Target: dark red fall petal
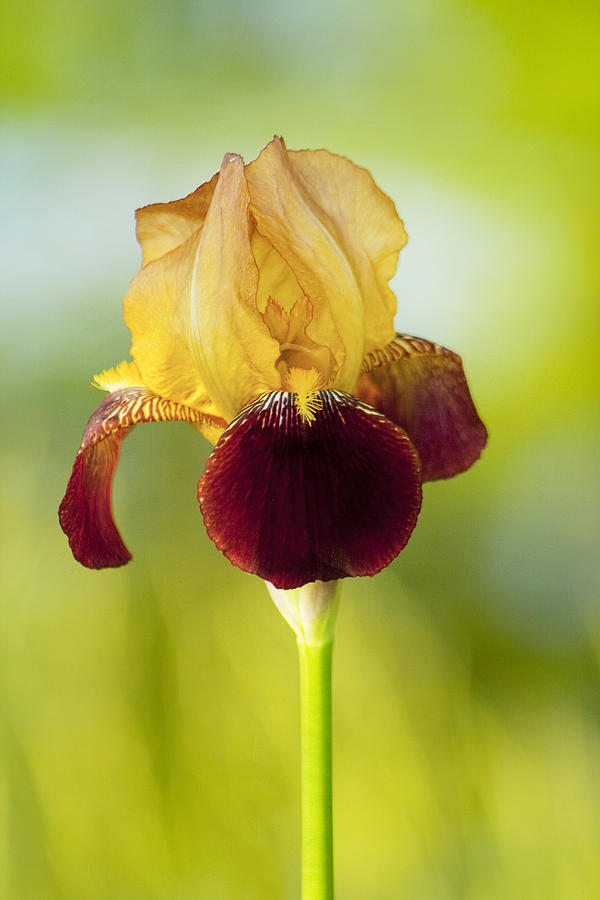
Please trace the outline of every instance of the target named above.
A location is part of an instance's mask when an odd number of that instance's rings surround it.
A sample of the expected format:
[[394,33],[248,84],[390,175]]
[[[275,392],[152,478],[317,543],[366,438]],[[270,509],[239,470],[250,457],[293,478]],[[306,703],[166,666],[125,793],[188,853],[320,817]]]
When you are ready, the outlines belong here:
[[88,568],[118,567],[128,562],[132,557],[123,542],[112,518],[111,488],[123,438],[134,425],[144,422],[171,420],[186,421],[193,425],[212,424],[218,427],[227,425],[223,420],[203,414],[194,409],[163,399],[142,388],[126,388],[109,394],[94,412],[86,426],[82,441],[64,497],[59,508],[60,525],[67,536],[75,559]]
[[78,453],[64,498],[59,509],[59,520],[63,531],[67,534],[72,552],[76,560],[89,568],[117,567],[127,563],[132,556],[124,544],[112,518],[111,491],[112,481],[119,455],[124,432],[114,434]]
[[244,410],[224,433],[209,458],[204,475],[198,485],[198,498],[209,537],[233,564],[268,581],[279,588],[291,589],[312,581],[375,574],[391,562],[407,542],[416,523],[421,503],[420,467],[418,457],[406,433],[375,410],[340,392],[324,391],[318,394],[324,403],[311,426],[296,411],[293,393],[275,391]]
[[460,356],[443,347],[425,340],[399,334],[395,341],[383,350],[368,355],[363,364],[362,373],[354,392],[360,400],[373,406],[406,430],[421,459],[423,481],[449,478],[469,468],[479,457],[487,441],[487,431],[480,419],[471,398]]

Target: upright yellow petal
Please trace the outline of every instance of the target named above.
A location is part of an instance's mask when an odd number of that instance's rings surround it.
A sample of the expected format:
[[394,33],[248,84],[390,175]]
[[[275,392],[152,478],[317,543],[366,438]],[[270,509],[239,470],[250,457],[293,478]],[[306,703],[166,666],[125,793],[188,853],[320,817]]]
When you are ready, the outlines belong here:
[[124,300],[124,318],[132,336],[131,353],[144,384],[153,392],[164,398],[205,411],[222,414],[214,405],[198,370],[189,346],[186,323],[189,316],[189,297],[199,236],[197,232],[178,248],[147,264],[131,282],[130,290]]
[[[347,160],[323,150],[288,152],[282,140],[276,137],[246,169],[251,198],[251,209],[259,231],[274,247],[293,272],[301,291],[309,297],[314,309],[309,335],[317,342],[331,348],[339,368],[335,386],[350,391],[359,375],[361,353],[390,342],[394,335],[393,321],[395,298],[387,284],[395,269],[399,251],[406,241],[406,235],[391,200],[377,188],[370,174]],[[269,290],[280,303],[276,290]]]
[[281,385],[275,365],[279,352],[278,343],[271,336],[257,309],[258,269],[251,248],[251,227],[248,214],[249,195],[241,156],[228,153],[224,159],[216,189],[203,227],[198,239],[188,300],[189,304],[186,316],[186,336],[195,364],[208,391],[222,415],[231,419],[250,399]]
[[136,235],[142,249],[142,262],[144,266],[181,245],[203,225],[215,190],[218,173],[210,181],[203,184],[186,197],[172,202],[150,204],[136,211]]
[[400,251],[407,242],[407,234],[393,202],[375,183],[369,171],[354,164],[348,159],[323,150],[311,151],[288,151],[289,164],[297,184],[310,195],[317,207],[319,217],[348,261],[359,287],[364,307],[364,328],[365,354],[387,345],[395,336],[393,320],[396,309],[396,298],[388,284],[396,270]]
[[[251,197],[251,211],[259,231],[275,248],[292,270],[301,290],[311,301],[314,313],[309,334],[314,341],[331,348],[338,366],[336,386],[349,391],[358,377],[363,349],[363,315],[360,289],[351,266],[323,217],[315,186],[300,182],[294,173],[283,141],[276,137],[245,170]],[[278,300],[277,292],[273,292],[274,299]]]

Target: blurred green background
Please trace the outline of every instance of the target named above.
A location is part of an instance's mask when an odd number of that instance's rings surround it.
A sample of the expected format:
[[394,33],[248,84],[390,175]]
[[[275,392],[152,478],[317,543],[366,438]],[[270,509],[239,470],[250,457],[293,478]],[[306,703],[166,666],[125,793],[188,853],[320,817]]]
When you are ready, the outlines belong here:
[[0,792],[0,896],[9,900],[287,900],[299,897],[298,691],[294,640],[259,580],[235,570],[207,541],[194,494],[209,448],[193,430],[178,424],[147,425],[128,436],[115,484],[115,515],[135,560],[121,571],[89,572],[74,563],[55,517],[85,421],[101,396],[90,385],[91,375],[126,358],[129,342],[119,303],[139,265],[132,211],[141,204],[183,196],[213,174],[226,150],[252,158],[276,132],[293,148],[326,146],[366,166],[395,201],[411,235],[396,277],[399,330],[434,339],[459,351],[491,438],[481,462],[459,479],[426,486],[421,522],[404,553],[381,576],[344,583],[335,662],[335,813],[337,886],[340,900],[583,900],[600,896],[600,619],[598,570],[598,407],[599,9],[596,2],[426,1],[256,2],[5,0],[0,15],[2,235],[2,363],[0,702],[2,725]]

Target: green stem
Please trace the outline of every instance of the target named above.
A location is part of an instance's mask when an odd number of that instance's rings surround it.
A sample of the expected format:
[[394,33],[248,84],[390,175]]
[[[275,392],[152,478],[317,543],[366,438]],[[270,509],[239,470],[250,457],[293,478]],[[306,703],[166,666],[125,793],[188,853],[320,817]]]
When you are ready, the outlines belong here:
[[332,641],[317,645],[307,645],[300,636],[298,642],[301,685],[301,739],[302,819],[302,900],[333,900],[332,774],[332,733],[331,716],[332,662]]

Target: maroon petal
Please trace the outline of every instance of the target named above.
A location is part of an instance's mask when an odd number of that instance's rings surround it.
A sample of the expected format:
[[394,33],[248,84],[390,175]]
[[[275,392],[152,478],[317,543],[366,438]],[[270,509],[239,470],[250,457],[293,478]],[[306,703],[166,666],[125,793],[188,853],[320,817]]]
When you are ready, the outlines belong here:
[[227,424],[222,420],[205,415],[191,408],[161,398],[142,388],[128,388],[110,393],[94,412],[86,426],[65,495],[59,507],[60,526],[67,535],[72,552],[76,560],[90,568],[118,567],[132,559],[114,523],[112,515],[111,492],[112,482],[120,451],[123,437],[138,423],[153,421],[173,420],[186,421],[194,425],[211,424],[217,427]]
[[119,456],[124,431],[107,438],[78,453],[65,495],[59,509],[59,520],[63,531],[67,534],[72,552],[77,561],[90,568],[117,567],[127,563],[132,556],[124,544],[112,518],[111,494],[112,480]]
[[469,468],[479,457],[487,441],[487,431],[480,419],[471,398],[460,356],[443,347],[425,340],[399,334],[395,341],[382,351],[370,354],[363,363],[362,374],[354,392],[359,399],[373,406],[406,430],[421,459],[423,481],[449,478]]
[[224,433],[209,458],[204,475],[198,485],[198,496],[208,535],[233,564],[274,584],[278,588],[291,589],[316,580],[326,581],[347,576],[373,575],[391,562],[409,540],[421,505],[420,460],[405,432],[375,410],[340,392],[324,391],[319,394],[323,404],[312,424],[306,423],[296,410],[293,393],[277,392],[265,396],[242,412]]

